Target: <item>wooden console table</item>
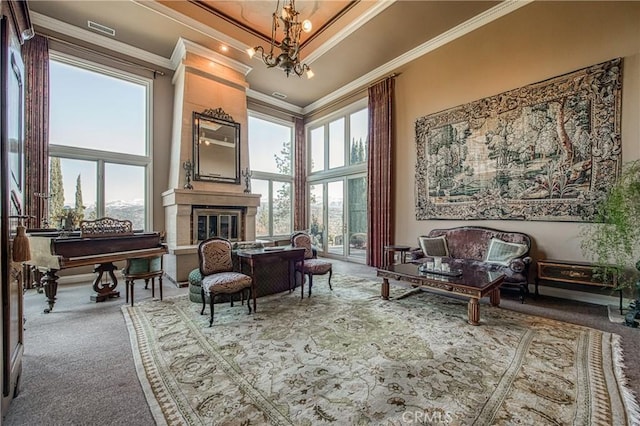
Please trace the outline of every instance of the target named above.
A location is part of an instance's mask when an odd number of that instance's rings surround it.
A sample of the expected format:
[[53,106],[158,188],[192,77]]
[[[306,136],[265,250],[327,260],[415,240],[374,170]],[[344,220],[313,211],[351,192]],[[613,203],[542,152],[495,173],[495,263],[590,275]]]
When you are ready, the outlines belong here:
[[[535,296],[539,296],[538,286],[540,280],[562,282],[570,284],[574,284],[613,288],[617,288],[617,275],[614,274],[610,283],[605,283],[599,278],[594,275],[596,265],[586,262],[571,261],[548,259],[537,260],[537,275],[535,281]],[[619,290],[619,300],[620,310],[622,314],[622,289]]]

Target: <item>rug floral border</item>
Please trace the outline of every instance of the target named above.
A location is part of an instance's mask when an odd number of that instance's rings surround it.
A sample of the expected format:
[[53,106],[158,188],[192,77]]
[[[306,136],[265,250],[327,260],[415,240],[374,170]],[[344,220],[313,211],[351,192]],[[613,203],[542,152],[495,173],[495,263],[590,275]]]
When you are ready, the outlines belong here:
[[490,219],[568,221],[590,221],[594,219],[597,202],[604,197],[621,171],[621,120],[622,58],[612,60],[420,118],[415,123],[417,156],[416,167],[416,219]]

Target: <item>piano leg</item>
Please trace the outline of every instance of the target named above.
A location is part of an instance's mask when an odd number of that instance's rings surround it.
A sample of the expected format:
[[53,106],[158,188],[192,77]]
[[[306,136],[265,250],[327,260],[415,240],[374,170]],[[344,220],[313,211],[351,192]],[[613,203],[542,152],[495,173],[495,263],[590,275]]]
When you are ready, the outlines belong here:
[[50,313],[53,309],[55,303],[58,285],[57,280],[59,278],[56,274],[57,270],[47,270],[42,276],[41,283],[45,293],[49,307],[44,309],[44,313]]
[[[101,302],[114,297],[120,297],[120,292],[115,290],[117,283],[117,279],[113,271],[117,269],[113,263],[110,262],[97,265],[93,271],[98,274],[93,283],[93,288],[96,294],[92,295],[90,299],[95,302]],[[105,283],[101,282],[103,275],[106,271],[112,281]]]

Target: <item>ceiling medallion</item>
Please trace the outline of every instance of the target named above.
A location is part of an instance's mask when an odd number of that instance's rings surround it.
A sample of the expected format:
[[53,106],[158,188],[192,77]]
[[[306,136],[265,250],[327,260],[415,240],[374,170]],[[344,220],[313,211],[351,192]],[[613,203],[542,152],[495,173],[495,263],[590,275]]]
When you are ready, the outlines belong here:
[[[246,50],[251,58],[259,51],[261,55],[261,58],[268,68],[277,67],[283,69],[288,77],[292,72],[299,76],[306,72],[307,78],[312,78],[314,74],[308,65],[300,62],[299,52],[300,48],[300,36],[302,31],[307,33],[311,31],[312,25],[309,20],[299,21],[299,13],[295,8],[295,0],[284,0],[280,10],[280,1],[278,0],[272,18],[272,28],[269,53],[268,54],[262,46],[259,46]],[[284,37],[281,42],[276,42],[276,31],[281,26],[280,21],[284,27],[283,32]],[[281,52],[276,55],[273,48],[279,48]]]

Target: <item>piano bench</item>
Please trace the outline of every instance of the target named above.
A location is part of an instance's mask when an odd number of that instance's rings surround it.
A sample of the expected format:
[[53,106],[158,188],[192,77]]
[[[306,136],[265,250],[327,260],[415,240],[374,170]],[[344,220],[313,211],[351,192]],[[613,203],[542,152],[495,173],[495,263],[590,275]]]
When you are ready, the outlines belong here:
[[151,280],[152,297],[155,297],[155,278],[158,278],[159,284],[159,291],[160,301],[163,297],[162,278],[164,273],[162,263],[162,256],[152,258],[139,258],[127,259],[127,263],[122,272],[126,283],[126,303],[129,303],[129,296],[131,299],[131,307],[134,303],[134,288],[135,280],[140,279],[145,279],[145,289],[148,288],[149,281]]

